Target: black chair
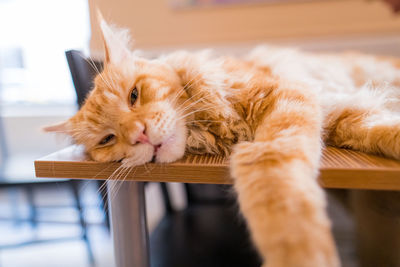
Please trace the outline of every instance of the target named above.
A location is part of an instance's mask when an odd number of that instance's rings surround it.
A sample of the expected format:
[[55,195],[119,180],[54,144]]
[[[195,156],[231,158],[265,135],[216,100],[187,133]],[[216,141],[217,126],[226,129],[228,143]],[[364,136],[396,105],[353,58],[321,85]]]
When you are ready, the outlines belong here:
[[87,95],[93,88],[93,80],[96,74],[102,71],[103,67],[102,62],[86,58],[82,52],[77,50],[70,50],[65,52],[65,53],[70,71],[75,89],[77,97],[77,103],[80,109],[81,105],[82,106]]

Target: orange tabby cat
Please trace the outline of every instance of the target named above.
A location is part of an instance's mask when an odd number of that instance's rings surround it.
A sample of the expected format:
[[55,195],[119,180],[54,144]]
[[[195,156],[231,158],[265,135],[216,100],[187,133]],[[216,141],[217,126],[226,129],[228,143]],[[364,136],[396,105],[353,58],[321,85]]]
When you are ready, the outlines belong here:
[[285,48],[269,47],[257,48],[244,58],[216,57],[207,52],[177,52],[151,60],[140,57],[129,49],[129,35],[126,31],[112,27],[101,21],[106,50],[104,70],[95,78],[95,87],[78,113],[66,122],[46,128],[50,131],[63,132],[70,135],[76,143],[84,145],[89,155],[96,161],[121,161],[123,166],[136,166],[154,160],[158,162],[172,162],[182,157],[186,151],[194,153],[230,154],[231,171],[241,211],[246,219],[254,242],[268,267],[331,267],[340,265],[326,214],[324,193],[316,181],[323,141],[331,145],[400,158],[400,119],[393,111],[397,104],[400,73],[392,60],[357,54],[327,55],[316,55]]

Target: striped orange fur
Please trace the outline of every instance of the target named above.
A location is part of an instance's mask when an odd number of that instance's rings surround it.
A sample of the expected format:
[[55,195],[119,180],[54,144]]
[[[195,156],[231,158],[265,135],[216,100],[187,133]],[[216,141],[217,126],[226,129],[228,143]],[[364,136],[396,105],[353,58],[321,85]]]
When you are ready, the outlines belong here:
[[260,47],[241,58],[215,56],[206,51],[193,53],[181,51],[150,60],[140,57],[129,49],[129,38],[126,31],[114,28],[101,21],[106,48],[105,69],[95,78],[95,87],[78,113],[66,122],[46,129],[70,134],[76,143],[84,145],[89,155],[96,161],[122,161],[123,166],[131,167],[151,161],[170,162],[179,159],[186,152],[230,155],[231,169],[241,211],[248,223],[253,241],[269,267],[333,267],[340,266],[325,209],[325,197],[316,180],[323,143],[379,154],[400,160],[400,118],[394,111],[398,108],[400,71],[396,60],[358,54],[311,54],[294,49],[274,47]]

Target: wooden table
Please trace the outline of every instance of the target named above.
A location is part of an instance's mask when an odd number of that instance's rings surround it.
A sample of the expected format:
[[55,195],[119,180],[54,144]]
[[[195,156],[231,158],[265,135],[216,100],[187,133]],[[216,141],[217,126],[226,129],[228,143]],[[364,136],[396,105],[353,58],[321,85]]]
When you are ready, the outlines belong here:
[[[119,168],[121,163],[101,163],[88,160],[80,147],[72,146],[35,161],[36,177],[83,179],[115,179],[108,183],[109,189],[117,183],[119,188],[118,194],[109,199],[113,240],[117,267],[149,266],[148,241],[144,200],[144,187],[143,182],[171,182],[194,183],[228,184],[232,183],[229,173],[229,164],[225,158],[216,156],[208,156],[188,155],[179,161],[169,164],[154,164],[150,163],[145,166],[139,166],[124,177],[124,181],[117,181],[122,176],[112,175]],[[323,154],[320,171],[319,181],[322,187],[327,188],[393,190],[400,190],[400,162],[349,150],[327,147]]]

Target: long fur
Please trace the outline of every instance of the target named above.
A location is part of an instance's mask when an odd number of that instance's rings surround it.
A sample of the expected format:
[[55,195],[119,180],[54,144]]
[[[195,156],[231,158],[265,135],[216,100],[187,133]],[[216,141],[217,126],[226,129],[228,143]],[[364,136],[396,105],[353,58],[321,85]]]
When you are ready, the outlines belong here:
[[[335,267],[340,265],[326,214],[324,193],[316,182],[323,143],[400,159],[400,118],[394,110],[398,107],[400,79],[399,60],[360,54],[311,54],[294,49],[266,46],[257,48],[242,58],[214,56],[208,51],[193,53],[180,51],[151,60],[139,57],[128,49],[129,40],[125,31],[110,27],[102,21],[106,50],[105,69],[95,78],[95,87],[79,112],[65,123],[49,128],[52,131],[64,132],[72,136],[76,143],[83,144],[93,159],[100,161],[121,161],[129,167],[150,162],[154,157],[157,162],[169,162],[179,159],[186,152],[230,155],[231,172],[241,211],[247,221],[253,240],[268,267]],[[139,98],[133,106],[129,100],[133,87],[138,90]],[[101,140],[111,134],[116,137],[104,145]]]

